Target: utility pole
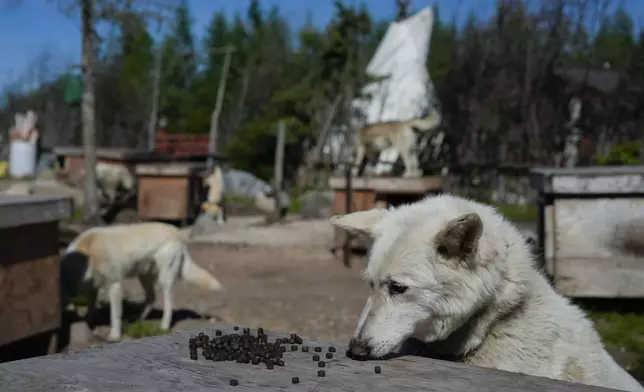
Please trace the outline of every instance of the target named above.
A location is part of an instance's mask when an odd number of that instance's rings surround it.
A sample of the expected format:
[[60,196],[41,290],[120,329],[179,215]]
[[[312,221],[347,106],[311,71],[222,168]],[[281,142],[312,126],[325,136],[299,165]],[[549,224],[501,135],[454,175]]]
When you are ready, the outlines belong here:
[[81,116],[85,170],[84,187],[84,223],[99,223],[96,172],[96,144],[94,74],[95,56],[95,19],[96,5],[95,0],[81,0],[82,28],[82,65],[83,91],[81,101]]
[[209,155],[207,159],[207,169],[210,174],[214,168],[214,158],[211,156],[217,152],[217,142],[219,117],[222,109],[223,99],[225,90],[226,82],[232,54],[235,50],[235,48],[231,46],[227,46],[223,48],[213,50],[212,52],[223,51],[225,54],[219,86],[218,85],[215,107],[212,113],[210,127],[208,151]]
[[158,114],[158,106],[161,74],[163,46],[159,45],[155,54],[153,78],[153,87],[151,109],[148,125],[147,140],[147,147],[150,152],[155,151],[155,144],[157,124]]
[[275,212],[274,222],[279,222],[281,219],[281,211],[282,207],[280,198],[282,191],[283,183],[284,161],[285,128],[284,120],[281,120],[278,125],[277,143],[276,144],[274,168],[274,182]]

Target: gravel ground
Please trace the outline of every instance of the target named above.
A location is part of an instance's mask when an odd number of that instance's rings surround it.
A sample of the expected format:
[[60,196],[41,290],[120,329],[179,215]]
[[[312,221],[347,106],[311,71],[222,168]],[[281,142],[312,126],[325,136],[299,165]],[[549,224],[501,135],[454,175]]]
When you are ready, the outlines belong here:
[[[325,221],[297,221],[269,227],[261,226],[258,218],[235,218],[217,233],[199,237],[189,243],[189,250],[193,259],[216,276],[225,287],[223,292],[208,293],[186,282],[179,282],[174,289],[175,330],[198,330],[210,322],[245,325],[254,328],[261,326],[269,330],[298,333],[307,337],[347,342],[351,336],[368,295],[368,286],[360,279],[365,260],[355,255],[352,268],[345,268],[340,259],[334,259],[329,249],[332,232],[331,225]],[[128,281],[125,286],[125,297],[135,302],[142,301],[143,293],[137,281]],[[156,310],[152,315],[153,319],[160,318],[162,306],[161,294],[157,292]],[[107,326],[99,328],[99,335],[107,334]],[[194,319],[197,314],[204,319]]]

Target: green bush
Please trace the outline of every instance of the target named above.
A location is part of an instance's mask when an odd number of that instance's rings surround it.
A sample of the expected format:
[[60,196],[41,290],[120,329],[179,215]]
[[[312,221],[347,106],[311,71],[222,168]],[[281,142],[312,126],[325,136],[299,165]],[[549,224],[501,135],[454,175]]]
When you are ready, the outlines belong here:
[[131,338],[135,339],[166,334],[171,332],[166,330],[161,329],[158,321],[137,321],[130,324],[126,325],[124,329],[124,333]]
[[595,156],[595,164],[602,166],[636,165],[641,163],[640,154],[640,142],[634,141],[613,146],[607,154]]

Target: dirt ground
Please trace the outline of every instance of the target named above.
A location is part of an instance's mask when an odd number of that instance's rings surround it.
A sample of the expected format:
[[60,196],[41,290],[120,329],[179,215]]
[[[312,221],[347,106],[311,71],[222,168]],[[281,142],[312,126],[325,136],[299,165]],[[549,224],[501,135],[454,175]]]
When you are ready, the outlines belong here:
[[[223,292],[207,292],[186,282],[177,283],[174,292],[174,330],[198,330],[211,323],[225,323],[291,333],[295,332],[306,337],[327,339],[344,343],[350,338],[368,294],[368,285],[361,280],[361,273],[365,264],[364,258],[355,255],[351,268],[345,268],[340,259],[335,259],[330,250],[332,227],[327,221],[293,221],[277,226],[264,226],[259,217],[232,218],[225,228],[210,236],[200,236],[189,242],[189,251],[196,262],[214,274],[225,287]],[[143,293],[137,281],[127,282],[125,293],[126,299],[135,303],[142,301]],[[158,291],[155,310],[151,315],[152,319],[161,319],[162,299]],[[103,326],[98,329],[99,336],[107,333],[108,318],[106,303],[103,310]],[[83,348],[77,345],[71,349]]]

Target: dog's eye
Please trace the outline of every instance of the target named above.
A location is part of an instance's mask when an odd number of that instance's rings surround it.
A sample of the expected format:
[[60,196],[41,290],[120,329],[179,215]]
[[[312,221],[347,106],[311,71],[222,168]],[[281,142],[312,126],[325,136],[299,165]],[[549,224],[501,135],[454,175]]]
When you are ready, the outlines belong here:
[[390,294],[390,295],[401,294],[402,294],[407,291],[408,287],[400,284],[398,282],[392,281],[388,283],[388,290]]

